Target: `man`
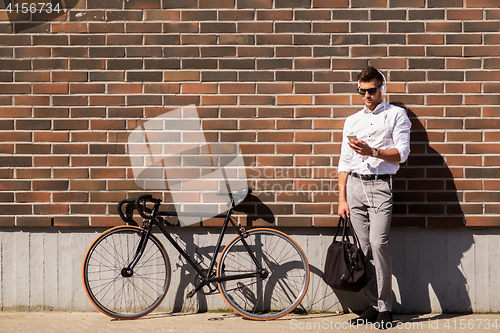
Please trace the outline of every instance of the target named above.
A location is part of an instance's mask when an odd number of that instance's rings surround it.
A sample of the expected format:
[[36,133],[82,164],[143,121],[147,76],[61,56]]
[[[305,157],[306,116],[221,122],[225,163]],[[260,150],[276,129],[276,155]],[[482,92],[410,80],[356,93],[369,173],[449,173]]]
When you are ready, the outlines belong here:
[[358,76],[358,92],[363,98],[364,108],[346,119],[344,124],[341,154],[338,167],[339,198],[338,215],[349,216],[353,227],[359,239],[361,247],[366,257],[366,264],[368,283],[363,291],[371,306],[358,318],[349,320],[353,324],[377,323],[375,327],[392,328],[392,263],[388,240],[388,236],[392,213],[392,176],[399,168],[399,163],[405,162],[410,152],[410,132],[411,124],[404,109],[387,103],[383,98],[387,88],[385,78],[381,72],[372,67],[367,67]]

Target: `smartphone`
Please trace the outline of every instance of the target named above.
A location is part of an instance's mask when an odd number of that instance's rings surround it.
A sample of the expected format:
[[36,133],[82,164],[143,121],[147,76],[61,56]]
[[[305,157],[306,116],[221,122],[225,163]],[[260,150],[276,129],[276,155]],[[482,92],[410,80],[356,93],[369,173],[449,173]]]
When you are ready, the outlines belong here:
[[354,140],[358,140],[358,138],[354,135],[349,135],[347,136],[348,140],[352,142]]

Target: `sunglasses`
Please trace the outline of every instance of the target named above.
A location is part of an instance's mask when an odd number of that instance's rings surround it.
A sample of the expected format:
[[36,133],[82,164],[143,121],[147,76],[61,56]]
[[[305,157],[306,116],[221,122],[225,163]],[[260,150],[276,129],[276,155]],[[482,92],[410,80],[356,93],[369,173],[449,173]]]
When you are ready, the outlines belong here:
[[381,86],[374,88],[364,89],[358,88],[357,91],[360,95],[365,95],[367,91],[369,95],[374,95],[376,93],[377,89],[381,88],[379,87]]

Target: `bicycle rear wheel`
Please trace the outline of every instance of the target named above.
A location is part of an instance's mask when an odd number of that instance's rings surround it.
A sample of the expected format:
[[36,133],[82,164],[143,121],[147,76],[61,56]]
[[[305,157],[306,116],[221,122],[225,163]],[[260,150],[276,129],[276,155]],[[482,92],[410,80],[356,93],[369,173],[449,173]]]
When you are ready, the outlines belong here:
[[[219,289],[226,302],[238,313],[248,318],[258,320],[265,320],[276,319],[289,313],[299,305],[306,293],[309,281],[309,268],[306,256],[298,244],[286,234],[273,229],[259,228],[246,232],[244,239],[255,257],[265,271],[261,276],[219,282]],[[236,236],[224,249],[219,260],[217,271],[218,277],[227,277],[256,272],[257,268],[245,247],[240,236]]]
[[150,235],[144,253],[133,270],[133,275],[123,271],[132,261],[138,249],[143,232],[142,228],[130,226],[120,226],[106,231],[99,236],[88,249],[83,264],[83,279],[85,291],[94,305],[103,313],[117,319],[133,319],[141,317],[154,310],[163,301],[168,289],[171,275],[169,258],[162,244],[154,235]]

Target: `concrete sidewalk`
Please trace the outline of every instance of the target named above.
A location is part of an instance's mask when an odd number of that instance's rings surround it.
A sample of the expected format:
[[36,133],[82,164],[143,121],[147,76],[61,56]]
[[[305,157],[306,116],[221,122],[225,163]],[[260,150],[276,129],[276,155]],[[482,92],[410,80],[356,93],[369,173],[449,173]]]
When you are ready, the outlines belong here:
[[[276,320],[263,322],[246,320],[241,317],[231,313],[156,313],[137,320],[129,321],[115,320],[100,313],[38,312],[26,312],[22,313],[6,312],[0,312],[0,333],[18,332],[43,333],[63,332],[68,333],[75,332],[110,333],[139,332],[143,333],[154,332],[192,332],[215,333],[232,332],[243,333],[270,332],[274,333],[283,332],[345,332],[349,331],[370,332],[382,332],[373,326],[351,326],[347,323],[348,319],[357,317],[353,314],[344,315],[327,313],[319,314],[297,315],[289,315]],[[393,328],[387,331],[428,332],[500,332],[500,315],[481,314],[477,315],[449,315],[428,314],[424,315],[396,315]]]

